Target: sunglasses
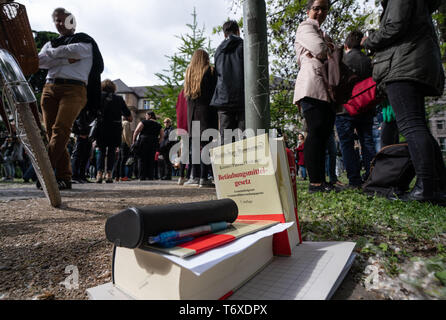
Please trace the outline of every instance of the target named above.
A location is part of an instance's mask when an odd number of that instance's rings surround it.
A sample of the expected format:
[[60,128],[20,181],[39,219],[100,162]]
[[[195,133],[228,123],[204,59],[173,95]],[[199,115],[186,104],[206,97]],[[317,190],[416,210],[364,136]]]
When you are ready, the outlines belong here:
[[314,5],[311,9],[316,12],[320,12],[318,11],[324,12],[328,12],[329,8],[327,7],[315,6]]

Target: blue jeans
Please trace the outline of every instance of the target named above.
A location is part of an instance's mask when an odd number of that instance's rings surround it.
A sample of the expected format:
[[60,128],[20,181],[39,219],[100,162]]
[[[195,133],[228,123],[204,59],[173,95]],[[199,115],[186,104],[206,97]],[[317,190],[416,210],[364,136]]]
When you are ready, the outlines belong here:
[[15,174],[15,167],[13,161],[9,160],[5,160],[4,165],[5,170],[5,174],[6,178],[14,178]]
[[300,171],[301,175],[301,176],[305,181],[307,177],[306,171],[306,167],[304,166],[299,166]]
[[335,123],[340,141],[341,149],[344,165],[350,185],[359,186],[363,183],[360,172],[361,168],[360,159],[356,153],[354,147],[354,130],[356,129],[361,146],[363,160],[367,178],[370,172],[370,164],[376,153],[375,145],[373,137],[373,115],[365,115],[358,117],[352,117],[346,114],[337,115]]
[[373,136],[375,147],[375,149],[376,153],[380,151],[382,147],[381,142],[381,131],[379,128],[380,125],[375,123],[373,125]]
[[97,161],[97,171],[100,172],[98,171],[104,172],[105,168],[105,159],[107,159],[107,169],[106,167],[107,172],[111,172],[113,169],[115,161],[116,155],[116,147],[105,146],[101,146],[100,148],[100,152],[98,153],[96,161]]

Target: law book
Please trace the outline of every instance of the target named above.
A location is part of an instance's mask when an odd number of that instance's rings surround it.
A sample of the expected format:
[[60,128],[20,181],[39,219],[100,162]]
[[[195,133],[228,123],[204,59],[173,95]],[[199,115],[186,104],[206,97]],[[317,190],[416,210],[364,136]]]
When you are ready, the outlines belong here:
[[113,287],[106,289],[102,288],[92,288],[89,294],[95,296],[95,299],[109,299],[114,287],[131,299],[144,300],[211,300],[224,299],[229,296],[264,268],[273,259],[272,246],[272,235],[261,239],[237,254],[223,260],[208,270],[198,275],[190,270],[175,263],[156,252],[147,250],[143,248],[131,249],[120,247],[114,247],[112,275],[113,279]]
[[265,134],[215,148],[210,151],[216,189],[218,199],[228,198],[235,201],[239,210],[238,221],[247,220],[270,220],[282,223],[289,222],[295,222],[295,227],[274,236],[273,249],[275,255],[291,256],[293,248],[300,243],[300,232],[297,213],[297,204],[293,192],[290,176],[290,170],[285,149],[285,145],[282,138],[275,139],[270,143],[269,136]]
[[[236,286],[220,296],[221,290],[215,292],[215,288],[203,289],[192,287],[190,291],[178,291],[178,284],[174,283],[175,289],[167,288],[173,296],[189,297],[187,293],[201,291],[200,296],[207,300],[206,293],[210,296],[218,296],[222,299],[237,300],[317,300],[330,299],[342,282],[349,270],[355,258],[354,248],[356,243],[346,242],[304,242],[294,250],[291,257],[274,257],[245,280],[236,280],[230,276],[221,274],[213,276],[215,272],[226,272],[226,269],[210,269],[207,275],[209,282],[218,281],[225,285],[227,281],[233,281],[225,289]],[[95,300],[133,300],[137,298],[133,295],[129,294],[131,289],[122,281],[124,289],[110,282],[87,290],[89,298]],[[239,271],[244,272],[245,265],[252,261],[261,263],[262,259],[252,252],[261,248],[254,248],[241,254],[246,254],[245,262],[234,258],[232,262],[238,261],[238,266],[234,265],[234,275],[240,276]],[[172,276],[175,272],[165,272],[165,276],[176,279],[191,281],[196,275],[185,274],[178,276]],[[135,278],[143,285],[145,278],[148,282],[150,277],[136,274]],[[268,241],[264,240],[271,250],[271,236]],[[135,267],[131,264],[128,272],[134,272]],[[120,259],[127,259],[123,262],[129,263],[126,256],[121,255]],[[196,286],[204,285],[200,279]],[[143,265],[147,263],[143,260],[139,259]],[[147,256],[146,261],[150,261],[150,256]],[[141,265],[136,272],[141,272]],[[169,265],[169,261],[161,260]],[[125,263],[120,268],[126,268]],[[238,281],[242,285],[236,285]]]

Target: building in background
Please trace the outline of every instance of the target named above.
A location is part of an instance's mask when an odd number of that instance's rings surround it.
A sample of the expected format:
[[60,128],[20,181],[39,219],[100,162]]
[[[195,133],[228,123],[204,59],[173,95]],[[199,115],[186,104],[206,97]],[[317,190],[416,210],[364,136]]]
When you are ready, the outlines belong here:
[[[154,102],[146,98],[148,86],[128,87],[122,80],[118,79],[113,81],[117,87],[116,94],[122,96],[132,114],[134,120],[132,123],[132,131],[134,131],[139,122],[144,118],[146,112],[154,108]],[[153,88],[157,88],[156,86]]]

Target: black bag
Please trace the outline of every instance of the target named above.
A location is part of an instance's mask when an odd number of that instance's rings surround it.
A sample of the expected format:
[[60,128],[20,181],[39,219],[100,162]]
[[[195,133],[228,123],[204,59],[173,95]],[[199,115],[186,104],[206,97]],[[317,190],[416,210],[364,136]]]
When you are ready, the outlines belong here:
[[95,119],[90,125],[90,130],[88,138],[92,141],[96,140],[97,136],[97,131],[98,127],[97,123],[97,119]]
[[131,145],[130,149],[130,153],[134,155],[135,156],[141,156],[142,150],[142,146],[140,137],[138,137],[135,142]]
[[415,170],[411,160],[408,148],[408,143],[396,144],[387,146],[381,149],[372,161],[369,178],[363,185],[363,192],[370,194],[378,194],[386,197],[394,195],[400,196],[408,190],[411,182],[415,176]]

